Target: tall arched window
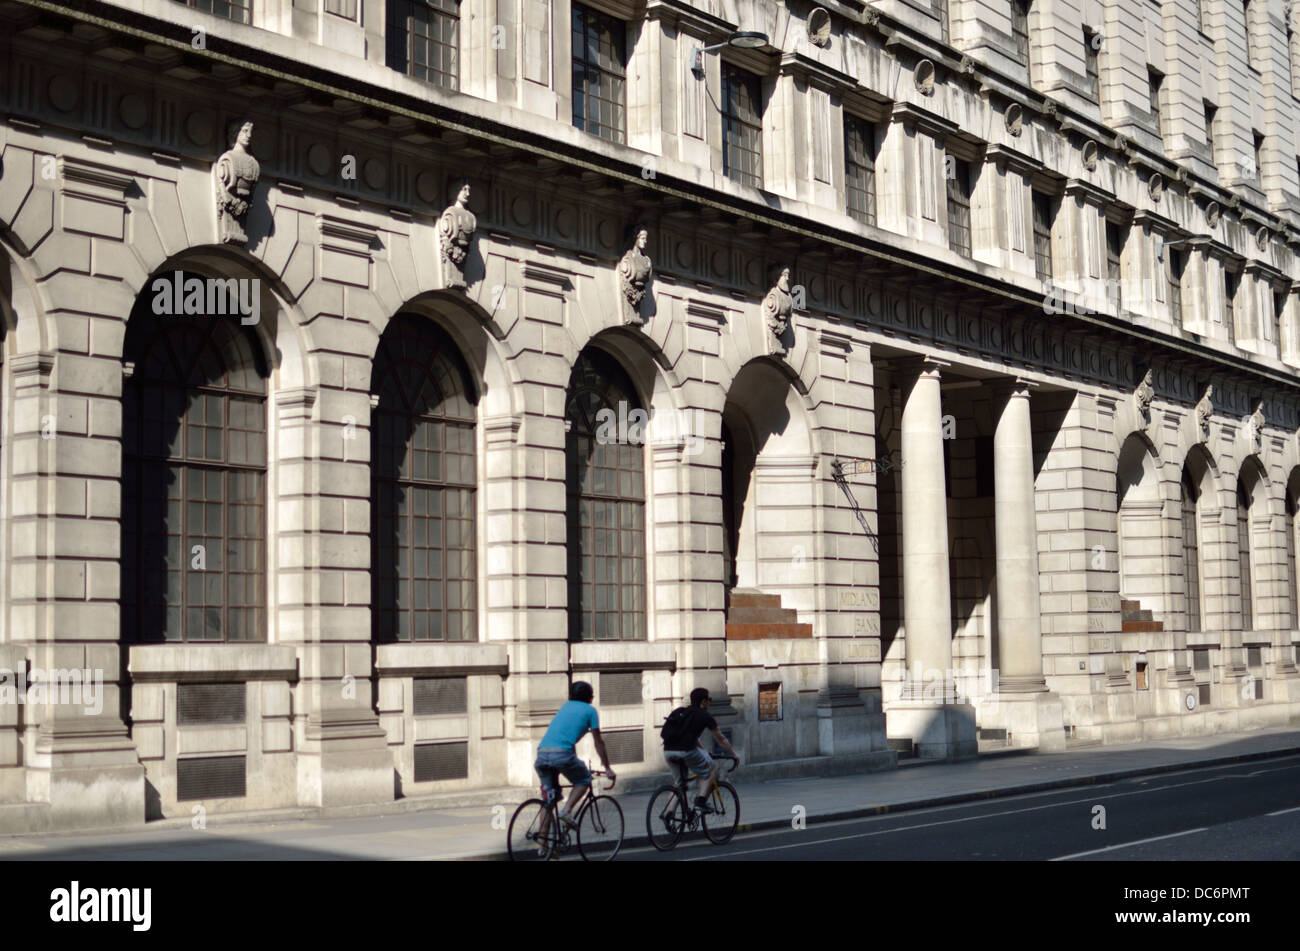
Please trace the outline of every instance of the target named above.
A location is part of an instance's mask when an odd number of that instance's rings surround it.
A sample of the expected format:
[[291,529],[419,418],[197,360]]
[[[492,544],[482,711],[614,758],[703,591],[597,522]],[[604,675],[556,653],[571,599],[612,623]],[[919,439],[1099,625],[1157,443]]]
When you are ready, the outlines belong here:
[[1297,505],[1295,493],[1288,491],[1286,495],[1286,515],[1284,528],[1287,571],[1289,618],[1289,630],[1294,632],[1300,628],[1300,592],[1298,592],[1298,585],[1295,542]]
[[199,315],[159,317],[151,313],[146,292],[132,317],[126,344],[127,360],[134,365],[125,391],[122,545],[122,619],[125,641],[260,641],[265,639],[265,520],[267,367],[259,342],[232,317]]
[[1180,483],[1180,493],[1186,630],[1190,632],[1200,632],[1202,615],[1200,600],[1198,506],[1199,493],[1188,468],[1184,466]]
[[640,425],[643,411],[629,378],[613,358],[595,349],[581,353],[570,379],[566,407],[566,484],[567,502],[569,628],[571,640],[640,640],[646,638],[644,425]]
[[391,320],[381,338],[372,374],[372,393],[379,396],[372,423],[372,632],[377,641],[463,641],[477,638],[475,406],[476,398],[467,370],[454,343],[427,319],[406,313]]
[[1250,631],[1254,630],[1253,607],[1253,582],[1251,540],[1251,522],[1250,518],[1251,496],[1246,487],[1244,480],[1239,477],[1236,495],[1238,551],[1240,582],[1241,630]]

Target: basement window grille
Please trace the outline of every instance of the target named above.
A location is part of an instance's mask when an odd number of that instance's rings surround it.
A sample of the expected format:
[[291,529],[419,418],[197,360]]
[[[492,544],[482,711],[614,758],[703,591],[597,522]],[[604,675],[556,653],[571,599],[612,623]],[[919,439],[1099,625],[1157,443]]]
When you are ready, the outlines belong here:
[[240,724],[246,721],[246,683],[209,683],[179,684],[177,688],[177,726]]
[[416,678],[413,682],[413,713],[417,716],[444,715],[465,715],[467,711],[467,677],[432,677],[430,678]]
[[640,728],[636,729],[607,732],[602,731],[610,764],[638,763],[644,761],[644,733]]
[[177,801],[234,798],[242,798],[246,796],[246,756],[199,757],[177,760]]
[[599,705],[610,706],[638,706],[642,704],[642,671],[637,671],[604,673],[600,675],[597,699]]
[[414,747],[414,781],[419,782],[464,779],[469,777],[468,762],[468,740],[459,742],[419,744]]

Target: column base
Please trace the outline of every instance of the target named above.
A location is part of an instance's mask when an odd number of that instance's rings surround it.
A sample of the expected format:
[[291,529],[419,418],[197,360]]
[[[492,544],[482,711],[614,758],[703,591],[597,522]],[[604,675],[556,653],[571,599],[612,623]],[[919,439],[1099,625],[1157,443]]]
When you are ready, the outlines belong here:
[[868,705],[860,698],[855,688],[831,688],[822,692],[817,701],[817,717],[819,754],[824,755],[847,755],[887,750],[885,731],[885,716],[879,712],[869,712]]
[[911,741],[918,757],[928,759],[962,759],[976,756],[978,752],[974,706],[964,702],[937,704],[932,702],[901,700],[890,704],[886,711],[886,728],[889,739],[907,739]]
[[362,709],[344,709],[326,710],[310,716],[306,725],[306,743],[297,756],[298,800],[301,806],[338,806],[391,801],[395,798],[396,772],[393,755],[387,744],[387,735],[372,712]]
[[48,828],[63,830],[141,825],[145,822],[145,770],[124,724],[114,716],[56,719],[40,726],[26,772],[27,802],[49,804]]
[[1035,693],[998,693],[987,699],[980,705],[980,723],[982,728],[1005,729],[1008,745],[1017,748],[1033,748],[1043,751],[1059,751],[1065,748],[1063,704],[1059,696],[1051,692],[1044,691]]

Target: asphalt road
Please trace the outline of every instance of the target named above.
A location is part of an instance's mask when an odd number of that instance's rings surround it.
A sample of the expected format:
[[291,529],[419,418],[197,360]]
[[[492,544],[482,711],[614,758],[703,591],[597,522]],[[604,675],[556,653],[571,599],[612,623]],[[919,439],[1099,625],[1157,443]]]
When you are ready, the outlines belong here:
[[[1123,780],[1109,784],[1003,798],[984,802],[760,832],[742,831],[726,846],[713,846],[697,833],[666,854],[647,846],[623,850],[618,861],[737,861],[1058,860],[1062,861],[1137,860],[1300,860],[1300,756],[1287,757]],[[644,815],[627,820],[641,831]]]

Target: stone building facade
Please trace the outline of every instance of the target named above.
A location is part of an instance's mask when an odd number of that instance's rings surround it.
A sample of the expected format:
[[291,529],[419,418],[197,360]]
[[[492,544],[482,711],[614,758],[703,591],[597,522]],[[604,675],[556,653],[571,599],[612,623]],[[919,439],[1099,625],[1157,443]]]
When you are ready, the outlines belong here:
[[[591,680],[620,773],[658,772],[658,723],[696,685],[711,689],[719,718],[746,759],[887,769],[900,753],[963,757],[989,741],[1043,747],[1283,725],[1300,713],[1295,526],[1300,487],[1300,139],[1300,12],[1285,0],[590,0],[131,0],[6,0],[0,6],[0,297],[4,336],[0,414],[0,781],[2,831],[117,825],[193,811],[339,805],[531,783],[535,743],[574,679]],[[96,701],[53,688],[73,671],[104,685]]]

